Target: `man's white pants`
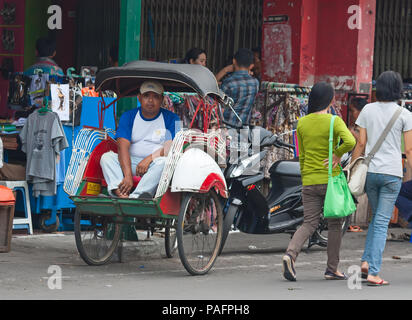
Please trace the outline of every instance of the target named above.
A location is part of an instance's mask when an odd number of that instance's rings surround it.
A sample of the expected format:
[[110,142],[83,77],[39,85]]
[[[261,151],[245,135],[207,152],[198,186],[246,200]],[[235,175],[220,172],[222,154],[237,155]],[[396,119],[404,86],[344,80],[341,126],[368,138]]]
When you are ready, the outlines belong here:
[[[166,159],[165,157],[161,157],[155,159],[150,165],[147,173],[142,178],[136,189],[130,196],[130,198],[137,198],[144,193],[149,193],[154,197],[165,165]],[[124,177],[117,154],[113,152],[108,152],[101,157],[100,164],[106,181],[108,186],[109,194],[113,195],[112,191],[118,189],[121,182],[123,181]],[[143,158],[131,157],[132,172],[135,177],[136,173],[136,169],[139,163],[143,160]]]

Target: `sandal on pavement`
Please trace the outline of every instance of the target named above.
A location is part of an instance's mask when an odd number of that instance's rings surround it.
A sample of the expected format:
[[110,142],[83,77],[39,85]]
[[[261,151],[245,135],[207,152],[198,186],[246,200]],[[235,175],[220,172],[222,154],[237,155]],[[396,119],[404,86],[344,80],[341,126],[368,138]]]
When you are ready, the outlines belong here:
[[295,282],[296,280],[296,271],[295,271],[293,258],[288,254],[285,254],[282,259],[283,271],[283,275],[285,279],[290,281]]
[[377,282],[369,280],[368,279],[367,284],[368,286],[375,287],[385,286],[389,285],[389,282],[382,280]]
[[324,276],[326,280],[346,280],[349,278],[343,273],[342,272],[342,276],[336,274],[328,270],[327,269]]
[[363,230],[358,226],[349,226],[348,231],[349,232],[363,232]]

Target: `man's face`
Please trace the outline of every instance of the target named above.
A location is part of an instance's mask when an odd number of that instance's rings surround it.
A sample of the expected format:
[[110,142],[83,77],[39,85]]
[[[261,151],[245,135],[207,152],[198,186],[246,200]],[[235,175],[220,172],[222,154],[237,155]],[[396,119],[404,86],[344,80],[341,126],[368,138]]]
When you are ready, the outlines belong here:
[[163,101],[163,95],[158,94],[154,92],[147,92],[145,93],[140,95],[140,99],[142,109],[145,114],[156,116],[159,112]]

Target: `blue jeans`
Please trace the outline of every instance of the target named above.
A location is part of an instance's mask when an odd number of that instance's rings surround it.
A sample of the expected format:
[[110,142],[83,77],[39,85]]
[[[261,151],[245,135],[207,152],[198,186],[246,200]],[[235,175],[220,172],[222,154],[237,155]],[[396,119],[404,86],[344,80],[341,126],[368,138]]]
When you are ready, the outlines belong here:
[[[154,198],[165,165],[166,159],[165,157],[161,157],[155,159],[150,165],[147,173],[142,178],[134,192],[130,196],[130,198],[137,198],[144,193],[150,193]],[[111,191],[118,189],[120,183],[123,181],[124,177],[117,154],[113,152],[108,152],[102,156],[100,163],[108,188],[109,194],[113,195]],[[144,158],[131,157],[132,172],[135,176],[137,166]]]
[[368,173],[365,188],[373,214],[371,222],[369,225],[364,252],[362,260],[368,262],[369,266],[369,274],[376,277],[379,273],[381,268],[383,252],[385,248],[389,223],[392,216],[396,200],[399,194],[402,183],[402,179],[398,177],[389,175],[372,173]]

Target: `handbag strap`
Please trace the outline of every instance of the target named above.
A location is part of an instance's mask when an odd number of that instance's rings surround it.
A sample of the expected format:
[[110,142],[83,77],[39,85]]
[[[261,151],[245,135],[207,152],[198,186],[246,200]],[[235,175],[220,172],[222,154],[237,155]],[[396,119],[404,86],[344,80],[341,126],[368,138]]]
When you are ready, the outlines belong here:
[[397,111],[395,113],[385,129],[375,145],[369,154],[365,159],[365,165],[369,165],[373,157],[374,157],[381,147],[387,136],[393,127],[396,121],[397,121],[403,110],[403,108],[399,107]]
[[332,116],[331,122],[330,125],[329,145],[329,159],[328,172],[328,176],[331,177],[332,177],[333,169],[332,158],[333,160],[333,151],[334,125],[335,120],[336,116]]

